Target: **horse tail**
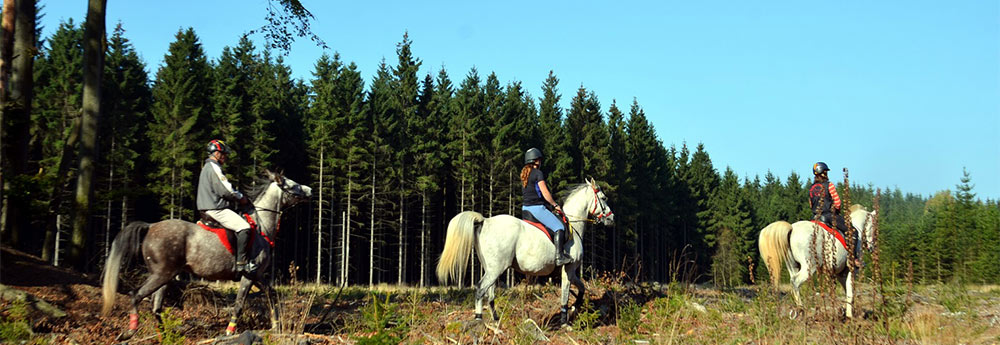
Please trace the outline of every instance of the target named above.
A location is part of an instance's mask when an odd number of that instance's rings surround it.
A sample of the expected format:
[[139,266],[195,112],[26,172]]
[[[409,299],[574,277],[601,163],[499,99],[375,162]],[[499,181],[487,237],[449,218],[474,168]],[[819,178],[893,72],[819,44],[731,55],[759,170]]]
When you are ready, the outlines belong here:
[[455,216],[449,223],[444,248],[437,266],[437,274],[439,281],[443,284],[447,284],[450,277],[452,281],[461,281],[464,275],[470,255],[474,247],[476,235],[476,228],[480,226],[484,220],[483,215],[477,212],[471,211],[465,211]]
[[784,260],[790,260],[789,245],[789,235],[792,229],[792,225],[785,221],[777,221],[770,224],[761,230],[759,237],[759,250],[769,272],[772,284],[776,287],[779,283],[781,278],[781,265]]
[[119,281],[119,272],[122,265],[128,262],[130,258],[136,255],[140,252],[142,240],[151,224],[148,223],[135,221],[128,224],[116,237],[112,244],[109,255],[106,261],[103,273],[103,285],[102,289],[103,303],[101,314],[106,317],[111,311],[113,307]]

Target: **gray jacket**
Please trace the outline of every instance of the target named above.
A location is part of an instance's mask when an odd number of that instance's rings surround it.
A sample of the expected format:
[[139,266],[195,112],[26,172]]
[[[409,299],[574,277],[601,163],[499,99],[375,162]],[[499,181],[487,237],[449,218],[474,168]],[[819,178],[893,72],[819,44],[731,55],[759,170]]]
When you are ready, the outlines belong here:
[[234,189],[231,184],[222,172],[221,167],[218,162],[212,159],[206,159],[200,174],[199,179],[197,193],[197,207],[199,211],[208,210],[229,209],[230,201],[235,202],[242,198],[242,194]]

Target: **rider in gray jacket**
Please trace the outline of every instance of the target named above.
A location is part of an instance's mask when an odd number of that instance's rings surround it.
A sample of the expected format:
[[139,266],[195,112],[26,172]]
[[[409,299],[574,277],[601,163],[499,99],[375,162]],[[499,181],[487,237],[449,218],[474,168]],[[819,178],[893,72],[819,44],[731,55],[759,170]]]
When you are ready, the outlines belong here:
[[234,188],[223,173],[221,167],[227,160],[230,152],[229,147],[221,140],[213,140],[208,143],[207,150],[209,155],[200,173],[197,194],[197,206],[199,211],[203,212],[229,230],[235,232],[237,240],[235,247],[235,263],[234,272],[238,275],[253,272],[253,264],[247,262],[246,244],[250,234],[250,225],[244,218],[231,209],[231,203],[245,205],[249,203],[248,198],[239,191]]

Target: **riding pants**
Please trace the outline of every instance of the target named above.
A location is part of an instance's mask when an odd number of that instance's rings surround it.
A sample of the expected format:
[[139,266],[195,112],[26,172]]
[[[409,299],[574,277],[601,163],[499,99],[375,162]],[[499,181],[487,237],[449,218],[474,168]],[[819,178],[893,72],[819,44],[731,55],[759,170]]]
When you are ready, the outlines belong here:
[[250,229],[250,226],[246,219],[229,209],[222,209],[218,210],[207,210],[203,211],[219,223],[225,228],[235,232],[239,232]]
[[522,206],[522,211],[527,211],[545,226],[553,231],[562,231],[564,228],[563,223],[551,212],[542,205],[533,205],[531,206]]

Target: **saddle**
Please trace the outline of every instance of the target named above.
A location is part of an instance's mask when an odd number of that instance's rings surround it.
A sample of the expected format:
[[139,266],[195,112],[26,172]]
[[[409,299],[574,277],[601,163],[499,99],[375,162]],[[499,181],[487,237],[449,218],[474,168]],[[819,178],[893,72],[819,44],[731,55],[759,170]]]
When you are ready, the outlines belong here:
[[543,232],[548,238],[552,243],[554,240],[554,232],[547,227],[535,218],[530,212],[522,210],[522,221],[523,221],[537,228]]
[[[235,232],[225,228],[213,218],[203,211],[200,212],[201,219],[196,223],[206,230],[215,233],[223,245],[231,254],[235,255],[234,247],[237,241],[235,236]],[[250,237],[246,244],[246,250],[250,250],[257,232],[257,225],[253,219],[247,214],[240,214],[246,219],[250,225]]]
[[846,250],[847,248],[846,241],[844,235],[837,229],[819,220],[811,220],[811,222],[818,225],[824,229],[836,238],[842,245]]

